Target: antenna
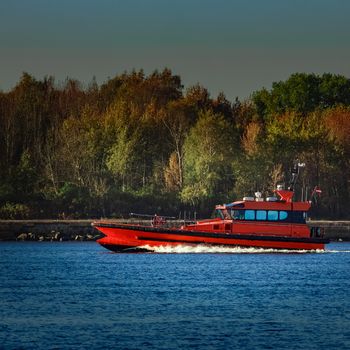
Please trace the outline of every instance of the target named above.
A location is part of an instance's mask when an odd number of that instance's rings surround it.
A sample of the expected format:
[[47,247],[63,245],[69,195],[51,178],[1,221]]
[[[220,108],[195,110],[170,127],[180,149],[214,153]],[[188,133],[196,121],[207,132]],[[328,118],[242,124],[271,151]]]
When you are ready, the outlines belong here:
[[305,163],[299,163],[299,161],[295,161],[291,170],[291,175],[292,175],[289,187],[288,186],[288,190],[293,191],[294,191],[294,187],[296,183],[300,172],[300,168],[304,168],[305,167]]

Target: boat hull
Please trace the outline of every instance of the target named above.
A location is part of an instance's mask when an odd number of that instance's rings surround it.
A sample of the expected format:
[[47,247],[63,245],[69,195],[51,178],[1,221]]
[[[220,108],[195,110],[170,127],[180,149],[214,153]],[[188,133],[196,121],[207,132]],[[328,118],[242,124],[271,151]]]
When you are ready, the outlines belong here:
[[326,243],[329,243],[328,239],[291,237],[272,235],[257,235],[237,234],[217,232],[191,231],[182,229],[141,226],[113,223],[94,223],[93,226],[105,235],[97,242],[107,249],[118,252],[146,251],[148,247],[187,245],[197,245],[201,244],[205,245],[253,247],[260,248],[285,249],[294,250],[323,250]]

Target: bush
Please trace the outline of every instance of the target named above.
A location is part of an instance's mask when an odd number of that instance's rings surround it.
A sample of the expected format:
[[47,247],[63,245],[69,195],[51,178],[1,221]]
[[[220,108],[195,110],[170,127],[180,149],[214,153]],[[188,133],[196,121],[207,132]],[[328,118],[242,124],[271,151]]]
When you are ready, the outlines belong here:
[[6,203],[1,207],[0,208],[0,218],[3,219],[25,219],[29,217],[30,210],[29,207],[24,204],[14,203]]

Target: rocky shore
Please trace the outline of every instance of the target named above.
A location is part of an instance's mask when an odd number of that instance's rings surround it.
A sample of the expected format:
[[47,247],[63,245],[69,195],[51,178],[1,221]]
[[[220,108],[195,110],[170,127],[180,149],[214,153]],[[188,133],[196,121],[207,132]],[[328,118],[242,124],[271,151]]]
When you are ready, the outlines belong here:
[[16,238],[17,241],[61,241],[59,242],[66,241],[93,241],[97,240],[100,236],[101,235],[81,234],[82,233],[72,234],[68,235],[60,232],[52,231],[48,233],[36,234],[31,232],[27,233],[23,233],[19,234]]
[[[0,220],[0,241],[87,241],[94,241],[101,237],[101,234],[90,225],[95,220]],[[335,241],[350,241],[350,221],[311,221],[307,224],[311,226],[318,226],[323,228],[325,233],[325,237]],[[183,223],[183,221],[173,221],[172,225],[177,226]],[[122,222],[136,222],[133,220],[119,220]],[[149,224],[149,221],[144,221],[143,224]]]
[[101,237],[98,231],[94,229],[91,225],[92,220],[0,220],[0,241],[12,241],[16,240],[19,241],[72,241],[76,240],[83,241],[93,241]]
[[341,221],[319,220],[313,220],[308,222],[309,227],[310,226],[315,226],[320,227],[325,230],[324,231],[325,238],[328,238],[333,241],[350,241],[350,221]]

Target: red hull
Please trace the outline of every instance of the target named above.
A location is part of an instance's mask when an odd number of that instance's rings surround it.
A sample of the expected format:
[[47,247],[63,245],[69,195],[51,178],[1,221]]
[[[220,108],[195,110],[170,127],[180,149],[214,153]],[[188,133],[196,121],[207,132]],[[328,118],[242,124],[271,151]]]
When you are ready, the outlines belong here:
[[172,229],[157,227],[149,227],[145,226],[121,224],[102,222],[97,222],[92,225],[106,236],[97,241],[104,247],[113,251],[128,251],[139,248],[144,249],[145,246],[154,247],[162,246],[195,245],[201,244],[210,245],[230,246],[253,247],[279,249],[300,250],[323,250],[328,240],[319,238],[294,237],[267,235],[237,234],[218,232],[192,231],[181,229],[172,228]]

